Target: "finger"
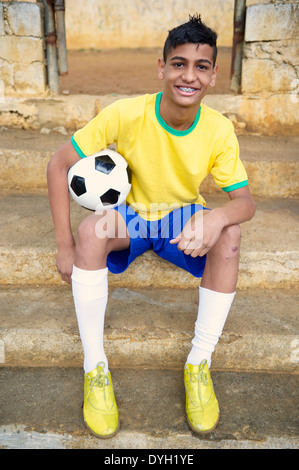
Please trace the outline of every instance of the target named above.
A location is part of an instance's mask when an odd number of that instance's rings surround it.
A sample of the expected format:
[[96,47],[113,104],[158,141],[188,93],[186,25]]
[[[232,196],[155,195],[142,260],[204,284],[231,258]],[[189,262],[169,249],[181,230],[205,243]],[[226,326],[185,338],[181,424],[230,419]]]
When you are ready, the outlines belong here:
[[67,284],[71,284],[71,278],[72,277],[68,276],[65,281]]
[[193,252],[196,247],[195,245],[194,247],[194,241],[192,240],[188,240],[190,241],[185,241],[185,246],[184,244],[185,248],[181,251],[184,251],[184,254],[189,255]]
[[189,240],[193,237],[190,236],[189,237],[187,233],[180,232],[182,233],[179,234],[174,238],[169,241],[169,243],[173,244],[182,242],[187,241],[191,241]]
[[60,273],[60,274],[62,281],[63,281],[69,284],[71,283],[71,275],[63,273]]
[[190,255],[192,258],[201,257],[203,256],[200,251],[201,250],[193,250],[191,254],[190,252]]
[[184,252],[186,255],[190,255],[190,256],[195,258],[196,257],[200,255],[202,250],[201,247],[193,248],[189,248],[188,246],[188,249],[184,250]]
[[181,237],[179,236],[169,241],[170,244],[175,244],[180,242],[181,241]]
[[201,248],[197,250],[195,250],[191,253],[191,257],[195,257],[199,256],[202,257],[206,255],[208,253],[209,249],[210,248],[204,247],[206,248]]
[[190,238],[187,238],[187,237],[183,240],[184,244],[181,246],[184,246],[186,251],[190,252],[187,254],[190,254],[193,250],[197,250],[202,248],[202,239],[198,239],[194,237]]
[[178,249],[182,251],[183,250],[187,247],[188,240],[187,240],[184,238],[180,238],[178,242]]
[[192,253],[195,251],[192,249],[187,249],[183,250],[184,252],[184,254],[189,255],[193,256],[192,255]]

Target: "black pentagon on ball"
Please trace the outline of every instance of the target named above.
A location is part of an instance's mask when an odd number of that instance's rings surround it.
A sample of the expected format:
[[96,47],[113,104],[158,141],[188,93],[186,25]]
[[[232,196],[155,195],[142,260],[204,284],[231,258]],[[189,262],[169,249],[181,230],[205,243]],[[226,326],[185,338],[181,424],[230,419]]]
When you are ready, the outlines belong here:
[[102,156],[95,157],[95,170],[96,170],[108,175],[113,169],[116,165],[109,155],[100,155]]
[[112,189],[110,189],[100,197],[100,199],[103,205],[112,205],[117,203],[119,198],[120,192],[116,190]]
[[86,188],[85,181],[84,177],[79,177],[81,176],[74,175],[73,177],[70,185],[75,194],[79,197],[80,196],[86,193]]

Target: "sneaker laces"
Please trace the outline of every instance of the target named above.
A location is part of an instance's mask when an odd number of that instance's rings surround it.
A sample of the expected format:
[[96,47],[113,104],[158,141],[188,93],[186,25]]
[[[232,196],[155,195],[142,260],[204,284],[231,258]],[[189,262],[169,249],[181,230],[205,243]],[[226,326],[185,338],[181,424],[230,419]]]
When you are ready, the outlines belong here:
[[207,362],[205,359],[200,365],[199,373],[189,372],[190,380],[193,384],[194,383],[197,381],[201,381],[204,385],[208,385],[208,373],[204,372],[204,367]]
[[191,372],[188,370],[190,381],[191,383],[195,383],[198,382],[198,391],[200,400],[202,399],[201,392],[200,383],[203,383],[203,385],[208,386],[209,382],[209,380],[208,373],[204,372],[204,367],[207,363],[207,361],[205,360],[203,360],[200,365],[200,368],[198,373]]
[[104,398],[105,400],[106,396],[106,386],[109,385],[109,381],[108,376],[104,374],[105,362],[101,362],[97,364],[97,372],[96,376],[92,377],[90,377],[90,385],[91,391],[93,387],[102,388],[103,388]]

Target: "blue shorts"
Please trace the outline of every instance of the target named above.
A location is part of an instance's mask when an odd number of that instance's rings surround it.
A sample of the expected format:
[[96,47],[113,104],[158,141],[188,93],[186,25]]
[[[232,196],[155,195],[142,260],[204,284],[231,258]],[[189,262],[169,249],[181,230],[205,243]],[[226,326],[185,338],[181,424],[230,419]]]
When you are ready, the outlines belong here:
[[116,274],[124,272],[132,262],[146,251],[151,249],[162,258],[187,271],[196,277],[202,277],[205,265],[206,256],[194,258],[185,254],[177,248],[177,244],[170,244],[169,241],[180,234],[185,224],[195,212],[202,210],[206,210],[206,208],[199,204],[194,204],[175,209],[160,220],[152,221],[147,221],[141,217],[129,206],[123,204],[115,208],[125,220],[130,238],[130,248],[120,251],[114,251],[109,254],[107,260],[107,266],[110,272]]

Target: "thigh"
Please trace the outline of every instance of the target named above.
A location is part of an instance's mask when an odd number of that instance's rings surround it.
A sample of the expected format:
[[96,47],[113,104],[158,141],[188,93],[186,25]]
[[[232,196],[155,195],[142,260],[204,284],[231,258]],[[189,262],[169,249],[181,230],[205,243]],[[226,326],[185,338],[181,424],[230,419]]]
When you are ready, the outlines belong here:
[[153,249],[159,256],[196,277],[202,277],[206,261],[206,256],[193,258],[189,255],[187,255],[178,249],[176,244],[171,244],[170,241],[178,235],[180,234],[188,220],[198,211],[207,210],[201,205],[197,204],[193,204],[173,211],[165,218],[161,220],[161,226],[160,237],[153,241]]
[[96,237],[99,239],[106,239],[108,244],[109,250],[107,251],[120,250],[127,249],[130,245],[130,239],[126,224],[123,218],[119,212],[113,209],[106,209],[101,211],[94,214],[94,226]]
[[129,238],[129,243],[120,248],[118,246],[110,251],[107,260],[107,266],[110,272],[117,274],[124,272],[135,259],[146,251],[152,248],[151,242],[147,235],[147,222],[143,219],[131,208],[123,204],[115,208],[115,212],[122,218],[122,223],[121,227],[123,231],[123,223],[125,226],[127,235]]
[[130,238],[124,221],[120,214],[113,209],[106,209],[92,214],[83,219],[79,226],[77,236],[77,243],[81,246],[86,245],[90,247],[103,246],[108,247],[109,244],[110,249],[124,249],[128,247],[130,243]]

